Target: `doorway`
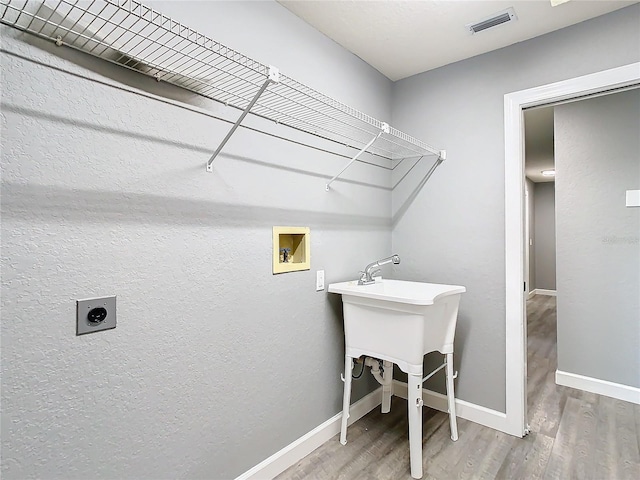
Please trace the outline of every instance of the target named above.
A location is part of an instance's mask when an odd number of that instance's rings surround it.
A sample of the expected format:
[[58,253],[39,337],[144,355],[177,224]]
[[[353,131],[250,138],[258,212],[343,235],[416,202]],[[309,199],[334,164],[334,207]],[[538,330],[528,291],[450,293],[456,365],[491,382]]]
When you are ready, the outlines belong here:
[[536,294],[554,295],[556,290],[555,273],[555,169],[554,146],[554,106],[533,107],[524,111],[525,173],[525,236],[524,240],[525,260],[525,291],[528,300]]
[[625,66],[505,95],[504,105],[505,123],[505,234],[506,338],[506,432],[518,436],[525,436],[528,432],[527,417],[526,374],[526,349],[524,273],[525,258],[523,237],[525,216],[524,201],[524,119],[523,110],[529,107],[541,106],[640,84],[640,62]]
[[556,301],[555,199],[554,110],[553,105],[523,109],[525,154],[524,159],[525,216],[523,237],[525,257],[524,273],[525,311],[524,329],[526,341],[526,366],[527,401],[525,417],[530,419],[534,428],[539,415],[540,404],[548,390],[554,390],[555,384],[552,379],[557,369],[557,344]]

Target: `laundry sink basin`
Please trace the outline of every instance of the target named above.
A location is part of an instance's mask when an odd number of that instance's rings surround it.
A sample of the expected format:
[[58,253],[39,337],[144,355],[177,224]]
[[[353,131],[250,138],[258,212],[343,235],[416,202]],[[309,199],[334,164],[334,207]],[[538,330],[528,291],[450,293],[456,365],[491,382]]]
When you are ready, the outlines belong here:
[[[442,368],[446,371],[447,402],[450,420],[452,441],[458,439],[455,407],[453,357],[453,346],[460,295],[466,291],[465,287],[459,286],[383,279],[367,285],[358,285],[357,281],[329,284],[329,292],[342,295],[345,330],[345,362],[343,407],[340,442],[346,444],[350,402],[353,361],[363,355],[383,361],[382,393],[382,413],[389,412],[393,393],[392,372],[394,363],[407,374],[407,406],[408,410],[411,474],[414,479],[422,479],[422,383]],[[423,378],[423,355],[437,350],[446,356],[445,363]]]
[[406,373],[421,373],[424,354],[436,350],[444,354],[453,352],[453,342],[460,295],[467,290],[462,286],[385,279],[381,279],[370,285],[358,285],[357,281],[329,284],[328,292],[342,294],[345,330],[346,355],[355,358],[365,355],[391,361]]

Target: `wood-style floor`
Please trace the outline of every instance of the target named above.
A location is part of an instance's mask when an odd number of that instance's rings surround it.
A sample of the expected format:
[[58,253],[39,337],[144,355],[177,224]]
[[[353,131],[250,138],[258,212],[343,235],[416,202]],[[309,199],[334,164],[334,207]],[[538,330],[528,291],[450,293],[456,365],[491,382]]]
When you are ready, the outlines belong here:
[[[556,297],[538,295],[528,301],[528,404],[531,433],[522,439],[458,418],[459,441],[451,442],[447,414],[423,407],[423,451],[424,479],[580,479],[607,480],[640,479],[640,406],[606,397],[556,385]],[[406,401],[393,396],[391,413],[383,415],[376,409],[349,427],[347,446],[340,445],[337,435],[299,462],[278,476],[277,480],[380,479],[410,479],[407,410]]]

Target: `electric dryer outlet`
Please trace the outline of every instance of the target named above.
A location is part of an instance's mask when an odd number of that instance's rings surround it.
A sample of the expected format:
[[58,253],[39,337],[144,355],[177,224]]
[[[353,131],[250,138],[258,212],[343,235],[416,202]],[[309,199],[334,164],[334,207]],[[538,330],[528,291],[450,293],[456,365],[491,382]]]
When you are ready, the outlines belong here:
[[116,296],[109,296],[107,297],[101,297],[79,300],[76,301],[76,335],[80,335],[102,331],[116,328]]

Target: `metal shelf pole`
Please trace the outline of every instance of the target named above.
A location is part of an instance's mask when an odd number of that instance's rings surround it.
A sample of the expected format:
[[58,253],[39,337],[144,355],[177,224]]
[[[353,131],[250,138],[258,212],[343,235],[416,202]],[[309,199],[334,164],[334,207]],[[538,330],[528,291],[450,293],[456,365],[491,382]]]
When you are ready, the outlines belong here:
[[357,153],[345,166],[341,171],[337,174],[326,184],[325,189],[329,193],[331,183],[332,183],[350,166],[359,158],[361,154],[365,152],[383,133],[389,133],[389,125],[383,122],[382,126],[382,130]]
[[251,110],[260,97],[271,83],[279,83],[279,70],[273,66],[269,66],[269,72],[268,77],[258,91],[252,100],[244,110],[238,119],[224,138],[219,146],[208,161],[206,167],[206,172],[213,172],[213,161],[234,133],[246,116]]

